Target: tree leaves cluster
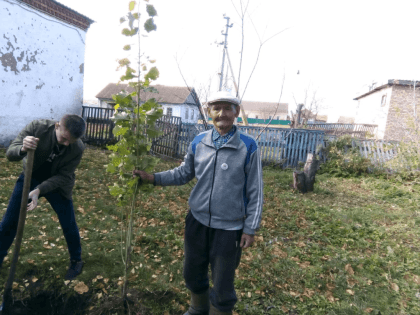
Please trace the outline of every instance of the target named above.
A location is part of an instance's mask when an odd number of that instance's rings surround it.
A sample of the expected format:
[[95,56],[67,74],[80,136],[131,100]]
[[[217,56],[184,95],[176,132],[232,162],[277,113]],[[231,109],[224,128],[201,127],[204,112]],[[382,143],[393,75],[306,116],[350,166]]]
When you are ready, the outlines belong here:
[[[159,136],[159,131],[155,125],[156,121],[162,116],[163,112],[160,106],[153,97],[145,101],[141,99],[146,95],[157,91],[149,85],[160,76],[157,68],[153,67],[148,70],[146,64],[139,64],[138,75],[137,72],[131,65],[131,61],[127,58],[118,60],[119,65],[118,69],[125,68],[125,74],[119,79],[122,81],[127,81],[133,92],[123,91],[112,96],[116,104],[114,108],[116,111],[114,117],[114,122],[115,126],[113,130],[115,137],[119,139],[117,143],[113,145],[109,145],[108,149],[114,152],[111,156],[111,161],[107,166],[107,172],[114,174],[118,174],[120,180],[110,187],[110,194],[117,197],[120,205],[125,205],[130,201],[138,188],[145,192],[151,190],[151,185],[138,185],[138,178],[133,178],[132,172],[135,168],[151,172],[158,161],[147,153],[150,151],[153,138]],[[139,28],[134,25],[134,21],[139,20],[141,15],[140,13],[132,13],[136,6],[136,1],[130,1],[129,6],[129,11],[127,18],[121,18],[119,22],[128,24],[128,27],[123,29],[122,34],[128,37],[134,37],[138,32]],[[146,4],[146,11],[150,17],[145,23],[144,27],[147,32],[151,32],[146,23],[151,19],[158,14],[152,4]],[[125,45],[122,49],[127,51],[131,49],[130,45]],[[140,70],[144,71],[143,78],[140,77]],[[136,78],[138,81],[131,81]],[[150,63],[154,63],[153,59]]]
[[[136,1],[130,1],[127,19],[122,17],[119,22],[129,24],[122,31],[123,35],[129,37],[138,36],[138,71],[131,66],[131,62],[127,57],[118,61],[118,69],[125,68],[125,74],[121,76],[120,81],[128,81],[128,85],[134,92],[123,91],[112,96],[116,104],[114,120],[115,126],[112,133],[119,139],[116,144],[108,146],[109,150],[113,151],[110,162],[106,168],[109,173],[118,174],[118,180],[110,189],[110,195],[117,197],[119,206],[130,204],[130,207],[122,207],[122,215],[128,224],[122,229],[121,254],[124,265],[124,277],[122,295],[122,299],[126,302],[129,277],[128,277],[133,245],[133,234],[134,214],[138,213],[136,199],[138,191],[150,192],[153,186],[149,184],[142,184],[138,177],[133,177],[132,173],[134,169],[151,172],[159,160],[148,154],[152,144],[152,139],[160,135],[155,123],[163,114],[160,104],[156,103],[156,98],[144,99],[148,92],[158,92],[149,85],[160,76],[157,67],[152,67],[148,72],[146,64],[141,64],[140,33],[140,3],[137,7],[137,13],[132,13],[136,7]],[[157,28],[152,18],[158,14],[152,5],[147,4],[145,9],[150,18],[144,23],[144,28],[148,33]],[[127,51],[131,50],[131,45],[125,45],[122,50]],[[134,25],[137,20],[137,26]]]

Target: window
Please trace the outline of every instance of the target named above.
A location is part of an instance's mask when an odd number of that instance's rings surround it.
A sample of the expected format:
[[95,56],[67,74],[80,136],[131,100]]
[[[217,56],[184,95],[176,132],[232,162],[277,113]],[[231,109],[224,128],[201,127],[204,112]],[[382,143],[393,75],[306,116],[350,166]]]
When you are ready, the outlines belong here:
[[272,119],[272,116],[269,116],[269,119]]
[[189,120],[188,119],[188,108],[186,108],[185,111],[185,119]]
[[387,94],[383,95],[381,101],[381,105],[382,107],[386,105],[386,99],[387,95],[385,95]]
[[258,119],[258,115],[257,116],[256,114],[255,119]]
[[166,111],[166,115],[171,116],[172,116],[172,108],[170,107],[168,107]]
[[194,110],[191,110],[191,120],[195,119],[194,118]]
[[277,120],[280,120],[280,116],[277,116]]

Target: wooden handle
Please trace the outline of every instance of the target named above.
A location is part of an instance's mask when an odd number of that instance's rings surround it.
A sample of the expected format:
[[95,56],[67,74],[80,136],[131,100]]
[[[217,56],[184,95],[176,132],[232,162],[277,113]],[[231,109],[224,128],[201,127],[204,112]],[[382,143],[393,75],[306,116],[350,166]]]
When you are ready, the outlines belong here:
[[21,203],[19,219],[17,232],[14,250],[9,277],[6,284],[4,296],[4,307],[5,309],[11,306],[12,299],[11,298],[11,291],[12,287],[20,250],[23,234],[24,227],[27,213],[28,196],[30,192],[30,188],[34,158],[35,150],[27,150],[27,160],[24,177],[24,182]]

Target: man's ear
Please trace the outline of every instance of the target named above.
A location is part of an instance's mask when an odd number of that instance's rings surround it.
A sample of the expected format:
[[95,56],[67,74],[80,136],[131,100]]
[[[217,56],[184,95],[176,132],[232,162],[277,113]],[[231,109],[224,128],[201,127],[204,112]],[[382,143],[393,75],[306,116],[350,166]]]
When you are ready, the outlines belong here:
[[236,112],[235,117],[237,118],[239,116],[241,109],[240,105],[236,105]]

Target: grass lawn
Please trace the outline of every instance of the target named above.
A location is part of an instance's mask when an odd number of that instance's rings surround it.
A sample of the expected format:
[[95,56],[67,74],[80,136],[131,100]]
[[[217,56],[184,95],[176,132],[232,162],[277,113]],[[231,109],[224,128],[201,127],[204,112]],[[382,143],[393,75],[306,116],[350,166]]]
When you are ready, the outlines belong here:
[[[289,185],[292,181],[292,172],[264,167],[264,189],[265,201],[262,225],[253,247],[244,251],[235,283],[239,300],[234,311],[239,314],[354,314],[420,314],[420,267],[419,262],[420,238],[420,182],[399,183],[389,180],[371,177],[352,179],[333,178],[326,174],[318,176],[315,192],[302,195],[292,190]],[[38,209],[28,213],[19,263],[15,277],[14,296],[23,299],[43,290],[51,290],[62,293],[69,297],[86,297],[87,313],[98,313],[98,306],[109,305],[107,314],[119,314],[109,302],[121,292],[123,269],[120,249],[122,217],[114,199],[107,191],[116,179],[105,172],[109,152],[89,146],[77,171],[73,199],[82,240],[84,268],[77,281],[68,283],[63,280],[69,260],[65,241],[56,214],[42,197]],[[131,307],[139,314],[183,314],[188,306],[189,298],[182,275],[184,221],[188,207],[187,202],[193,183],[180,187],[157,187],[152,194],[138,201],[138,211],[135,221],[135,240],[130,279],[131,296],[136,303]],[[5,157],[5,150],[0,148],[0,214],[4,214],[15,182],[21,171],[21,163],[9,163]],[[1,295],[8,275],[12,255],[9,254],[0,272]],[[158,172],[178,165],[162,161],[157,168]],[[80,294],[76,292],[85,287],[87,292]],[[140,302],[144,311],[140,312]]]

